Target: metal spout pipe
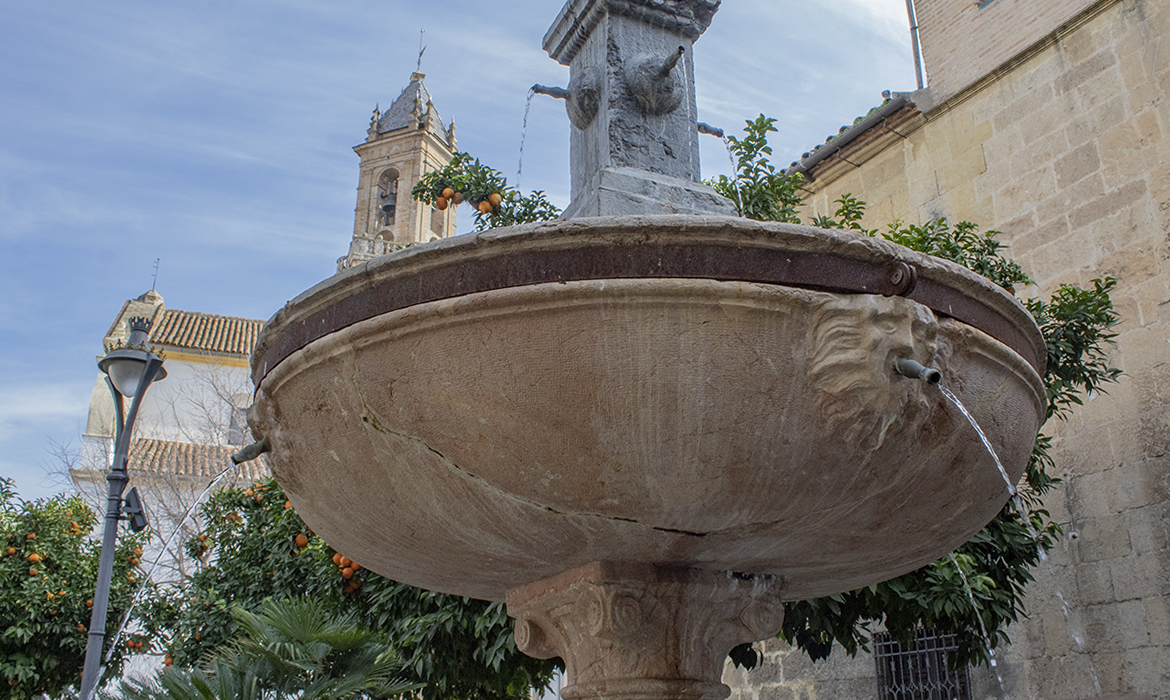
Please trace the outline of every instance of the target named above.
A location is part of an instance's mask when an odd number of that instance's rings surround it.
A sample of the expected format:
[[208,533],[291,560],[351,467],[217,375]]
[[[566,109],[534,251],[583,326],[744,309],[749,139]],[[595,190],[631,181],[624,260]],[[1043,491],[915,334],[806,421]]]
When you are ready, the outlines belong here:
[[685,53],[685,47],[679,45],[677,50],[666,57],[663,61],[658,73],[659,78],[665,78],[674,68]]
[[568,99],[570,94],[567,90],[559,87],[549,87],[538,84],[534,84],[530,89],[533,93],[546,95],[558,99]]
[[932,385],[938,385],[941,380],[941,372],[934,368],[926,367],[912,359],[906,358],[895,358],[893,364],[893,368],[897,373],[909,378],[922,380]]
[[699,133],[708,134],[722,139],[725,135],[723,130],[703,122],[697,122],[697,129]]
[[269,439],[266,437],[243,448],[231,456],[232,463],[237,464],[254,460],[262,454],[271,451],[271,445]]

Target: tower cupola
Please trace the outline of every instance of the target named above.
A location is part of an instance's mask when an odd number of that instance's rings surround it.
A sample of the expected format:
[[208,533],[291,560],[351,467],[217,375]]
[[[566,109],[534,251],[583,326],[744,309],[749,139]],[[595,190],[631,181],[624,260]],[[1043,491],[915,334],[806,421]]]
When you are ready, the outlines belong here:
[[445,124],[424,84],[425,75],[417,71],[411,75],[410,83],[385,112],[376,106],[368,128],[365,142],[353,148],[361,160],[353,237],[348,255],[337,260],[339,271],[407,245],[454,235],[456,230],[455,209],[440,210],[411,198],[411,190],[425,172],[445,167],[454,155],[456,144],[454,124]]

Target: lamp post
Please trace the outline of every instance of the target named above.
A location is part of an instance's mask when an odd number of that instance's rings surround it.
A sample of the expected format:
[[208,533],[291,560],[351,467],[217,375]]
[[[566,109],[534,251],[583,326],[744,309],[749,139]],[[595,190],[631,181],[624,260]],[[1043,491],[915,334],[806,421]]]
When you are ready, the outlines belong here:
[[[123,493],[128,481],[127,461],[133,425],[144,394],[151,383],[166,377],[162,358],[150,351],[146,340],[152,322],[144,318],[130,318],[130,335],[126,345],[110,351],[97,364],[104,374],[115,404],[115,455],[107,480],[109,485],[107,510],[82,679],[81,700],[91,700],[98,685],[118,527],[122,515]],[[132,526],[140,530],[144,524],[139,513]],[[131,397],[128,412],[123,410],[123,397]]]

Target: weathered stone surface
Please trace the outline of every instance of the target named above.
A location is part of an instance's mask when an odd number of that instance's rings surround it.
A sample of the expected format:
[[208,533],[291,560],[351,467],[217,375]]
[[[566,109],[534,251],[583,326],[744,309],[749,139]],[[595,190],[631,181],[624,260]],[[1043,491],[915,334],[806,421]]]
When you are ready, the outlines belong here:
[[[334,546],[378,573],[433,589],[498,600],[504,591],[592,561],[629,560],[781,576],[787,597],[802,598],[853,588],[918,567],[961,543],[999,510],[1007,488],[970,425],[935,389],[892,373],[892,358],[904,355],[935,366],[984,427],[1013,479],[1025,467],[1043,403],[1035,372],[1005,346],[906,297],[828,293],[773,284],[688,278],[578,279],[581,266],[644,256],[655,267],[677,254],[710,270],[727,254],[756,261],[783,249],[779,262],[814,252],[856,261],[901,259],[918,270],[919,286],[952,285],[988,308],[1019,309],[1010,296],[961,269],[864,236],[732,219],[681,216],[579,220],[522,227],[417,246],[338,276],[294,302],[267,324],[254,367],[262,379],[253,413],[255,431],[273,441],[272,467],[305,521]],[[522,277],[521,265],[564,265],[565,281],[465,293],[370,316],[306,344],[274,367],[263,367],[269,351],[357,305],[391,303],[388,290],[410,291],[404,280],[468,279],[505,253],[515,280]],[[606,255],[585,254],[603,242]]]
[[574,199],[564,213],[564,218],[591,217],[606,215],[634,215],[648,213],[677,214],[734,214],[733,204],[706,185],[633,168],[603,168],[590,176],[581,197]]
[[694,41],[704,32],[719,6],[718,0],[569,0],[547,34],[543,45],[552,58],[570,67],[570,86],[567,107],[573,127],[570,140],[571,202],[564,212],[564,218],[632,214],[705,213],[732,214],[732,203],[701,183],[692,49]]
[[570,700],[632,700],[649,697],[690,698],[697,700],[722,700],[730,690],[718,681],[727,655],[733,646],[775,636],[783,623],[782,589],[776,579],[634,563],[596,562],[545,580],[507,591],[508,614],[516,618],[516,639],[519,650],[538,658],[562,657],[566,664],[566,681],[561,695]]

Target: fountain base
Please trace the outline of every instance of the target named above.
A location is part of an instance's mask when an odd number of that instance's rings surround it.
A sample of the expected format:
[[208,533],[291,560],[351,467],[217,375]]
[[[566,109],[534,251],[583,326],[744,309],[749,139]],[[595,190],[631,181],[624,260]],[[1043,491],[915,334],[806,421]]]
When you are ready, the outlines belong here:
[[621,562],[595,562],[550,578],[506,591],[508,614],[516,618],[516,640],[520,651],[538,658],[560,657],[565,661],[567,685],[561,693],[568,700],[723,700],[730,690],[719,681],[727,654],[735,645],[775,637],[783,622],[782,581],[778,578]]
[[736,215],[733,203],[705,184],[628,167],[607,167],[599,170],[589,178],[586,193],[574,199],[562,215],[563,219],[609,215],[661,214]]

